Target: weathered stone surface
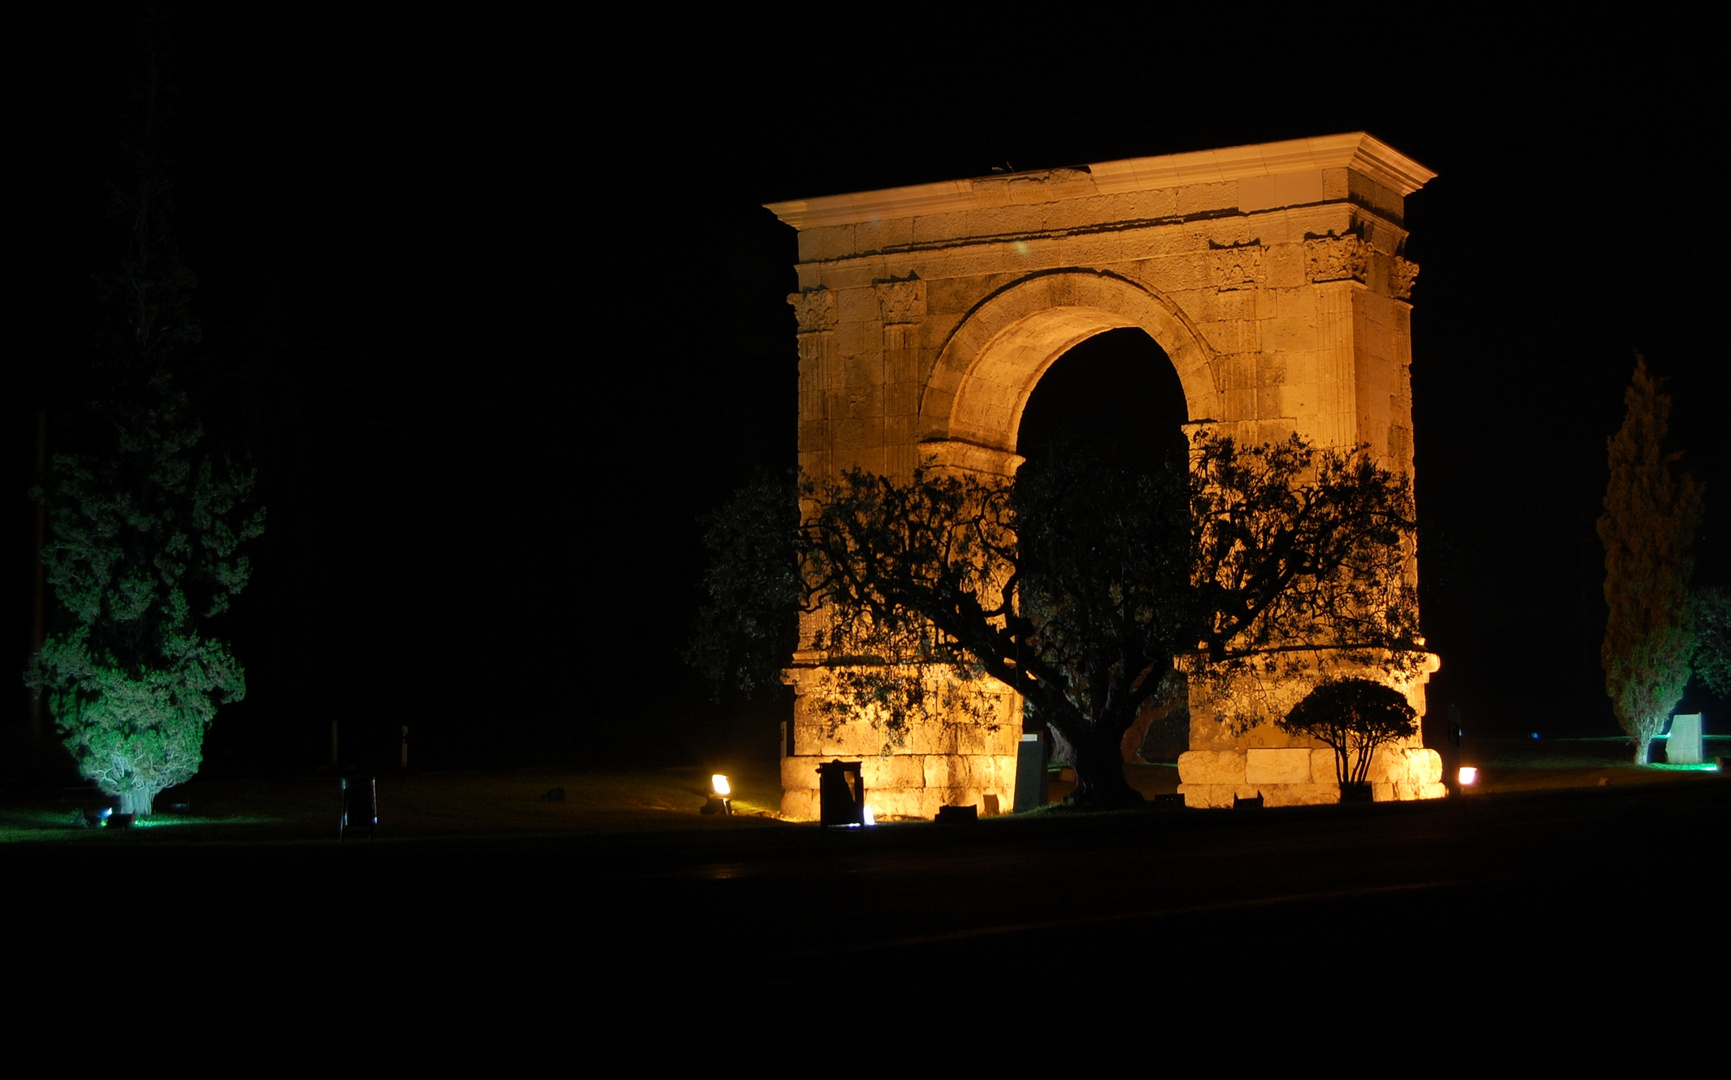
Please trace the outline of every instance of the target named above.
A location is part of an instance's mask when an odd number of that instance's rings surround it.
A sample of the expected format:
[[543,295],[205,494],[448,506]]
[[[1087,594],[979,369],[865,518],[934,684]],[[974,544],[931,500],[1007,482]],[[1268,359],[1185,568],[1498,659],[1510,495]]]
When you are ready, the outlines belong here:
[[1399,747],[1383,746],[1377,748],[1372,757],[1368,778],[1371,783],[1389,783],[1406,782],[1409,778],[1408,760],[1404,749]]
[[[799,461],[820,482],[854,466],[901,476],[936,451],[979,476],[1011,476],[1018,464],[1016,420],[1045,367],[1077,341],[1110,328],[1139,327],[1165,352],[1178,375],[1190,418],[1245,441],[1278,440],[1298,431],[1324,449],[1370,443],[1384,465],[1411,472],[1412,444],[1408,302],[1416,269],[1396,256],[1405,241],[1404,199],[1431,178],[1432,173],[1367,135],[1355,133],[777,203],[771,209],[800,232],[799,292],[792,297],[800,338]],[[832,730],[805,698],[822,690],[810,656],[787,672],[798,697],[792,743],[802,758],[865,760],[867,790],[897,791],[898,811],[925,817],[953,801],[994,792],[1008,802],[1021,723],[1020,701],[1005,694],[998,725],[918,724],[886,758],[884,735],[863,721]],[[1191,805],[1224,805],[1256,794],[1259,777],[1269,806],[1317,801],[1333,783],[1333,764],[1271,724],[1311,687],[1294,682],[1250,702],[1209,702],[1202,686],[1193,687],[1191,747],[1179,767]],[[1415,747],[1401,747],[1373,764],[1381,788],[1427,792],[1441,769]],[[790,814],[804,815],[805,764],[783,765]],[[1406,689],[1422,711],[1422,680]],[[1249,719],[1248,733],[1220,718]]]
[[923,809],[927,792],[925,788],[888,789],[874,792],[868,786],[866,803],[871,809],[875,820],[881,821],[897,818],[913,819],[925,816]]
[[1176,790],[1184,797],[1186,808],[1211,808],[1230,807],[1232,803],[1232,789],[1229,785],[1192,783],[1181,783]]
[[924,758],[911,755],[893,755],[888,757],[876,756],[862,760],[862,779],[868,790],[925,786]]
[[784,791],[789,791],[809,788],[815,790],[818,783],[817,764],[824,759],[802,756],[785,756],[780,761],[780,781]]
[[1339,786],[1332,782],[1324,783],[1292,783],[1259,786],[1263,793],[1266,807],[1333,804],[1339,802]]
[[1256,785],[1292,784],[1307,785],[1312,784],[1311,751],[1303,748],[1253,748],[1247,750],[1244,777],[1246,782]]
[[955,777],[966,774],[966,758],[959,755],[931,754],[916,759],[922,763],[922,786],[938,788],[947,787],[951,785]]
[[1006,722],[994,730],[984,726],[971,724],[916,724],[911,726],[901,752],[916,754],[945,754],[968,755],[1014,753],[1014,744],[1020,739],[1020,724]]
[[1188,785],[1242,784],[1246,782],[1246,752],[1239,750],[1192,750],[1178,756],[1178,766],[1181,783]]
[[923,765],[923,785],[932,788],[962,787],[988,789],[1004,788],[1014,791],[1016,760],[1013,756],[997,755],[933,755],[919,758]]
[[780,815],[783,819],[793,821],[814,821],[820,818],[820,808],[816,789],[796,788],[785,790],[781,804]]
[[1242,783],[1237,784],[1221,783],[1217,784],[1180,784],[1177,791],[1184,796],[1187,807],[1202,808],[1232,808],[1236,799],[1251,799],[1263,794],[1256,786]]
[[1308,170],[1287,174],[1242,178],[1238,184],[1239,208],[1247,212],[1272,207],[1321,202],[1325,198],[1324,173],[1320,170]]
[[[834,757],[857,759],[876,755],[883,749],[884,741],[882,733],[867,722],[862,721],[850,723],[831,728],[820,719],[806,726],[809,740],[803,743],[796,741],[796,747],[802,751],[826,759]],[[803,732],[796,732],[796,738]]]
[[802,262],[815,262],[852,253],[855,249],[854,236],[855,230],[851,224],[802,231],[799,241],[799,252]]
[[1443,765],[1441,757],[1437,751],[1420,747],[1405,750],[1408,761],[1408,779],[1415,784],[1425,786],[1442,783]]

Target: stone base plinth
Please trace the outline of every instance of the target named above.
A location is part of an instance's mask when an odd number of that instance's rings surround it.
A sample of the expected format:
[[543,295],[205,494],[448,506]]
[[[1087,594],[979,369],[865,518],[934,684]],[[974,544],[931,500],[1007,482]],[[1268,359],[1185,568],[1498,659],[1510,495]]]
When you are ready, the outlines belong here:
[[[932,819],[943,806],[977,806],[983,816],[992,812],[993,798],[998,813],[1009,813],[1014,803],[1016,763],[1015,755],[899,754],[890,756],[854,758],[860,761],[866,801],[878,821],[902,818]],[[780,813],[784,820],[814,821],[819,819],[818,767],[833,757],[799,755],[782,758],[781,777],[784,794]]]
[[[1188,807],[1231,807],[1236,799],[1262,797],[1266,806],[1310,805],[1340,801],[1333,750],[1296,747],[1189,751],[1179,757],[1180,791]],[[1441,781],[1442,765],[1438,752],[1420,747],[1380,747],[1373,757],[1368,777],[1375,801],[1404,801],[1444,797],[1448,791]]]

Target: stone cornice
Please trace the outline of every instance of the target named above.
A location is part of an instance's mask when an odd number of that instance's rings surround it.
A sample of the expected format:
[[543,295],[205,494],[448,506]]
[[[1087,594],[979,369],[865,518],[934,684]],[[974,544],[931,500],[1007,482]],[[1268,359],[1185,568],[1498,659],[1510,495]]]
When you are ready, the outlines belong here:
[[1354,170],[1405,197],[1421,187],[1436,174],[1365,132],[1343,134],[1179,154],[1121,160],[1077,167],[999,175],[768,204],[766,208],[797,229],[982,209],[1011,204],[1027,204],[1176,187],[1339,168]]

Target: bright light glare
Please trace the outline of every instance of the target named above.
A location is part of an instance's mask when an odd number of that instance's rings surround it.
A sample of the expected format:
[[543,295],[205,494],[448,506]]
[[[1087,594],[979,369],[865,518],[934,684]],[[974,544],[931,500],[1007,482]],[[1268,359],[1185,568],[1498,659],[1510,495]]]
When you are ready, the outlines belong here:
[[715,794],[721,796],[725,796],[730,795],[730,788],[726,776],[721,774],[712,774],[712,788]]
[[864,808],[863,823],[868,826],[875,825],[875,816],[871,806],[868,803]]
[[1477,771],[1476,767],[1468,766],[1462,766],[1459,770],[1459,784],[1462,786],[1471,786],[1476,783],[1477,775]]

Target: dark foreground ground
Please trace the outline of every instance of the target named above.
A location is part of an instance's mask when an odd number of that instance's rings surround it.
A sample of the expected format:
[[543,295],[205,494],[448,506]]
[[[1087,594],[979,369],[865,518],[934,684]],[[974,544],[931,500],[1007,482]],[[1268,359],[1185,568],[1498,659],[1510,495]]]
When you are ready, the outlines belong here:
[[319,1032],[325,1022],[421,1033],[392,1051],[422,1061],[442,1044],[504,1037],[559,1041],[629,1036],[659,1053],[694,1051],[671,1032],[717,1022],[739,1046],[791,1046],[830,1037],[864,1053],[863,1035],[893,1021],[932,1036],[956,1025],[1045,1038],[1084,1018],[1113,1039],[1158,1040],[1177,1023],[1193,1032],[1327,1028],[1357,1044],[1603,1016],[1631,993],[1723,1017],[1725,991],[1725,828],[1731,821],[1731,782],[1702,772],[1658,781],[1494,792],[1440,802],[1235,811],[1159,811],[1083,817],[1052,813],[959,826],[909,823],[843,833],[746,817],[724,822],[688,814],[679,828],[586,831],[423,829],[338,844],[332,832],[155,829],[22,840],[0,845],[15,941],[29,940],[12,971],[49,1011],[129,998],[165,1002],[260,1032]]

